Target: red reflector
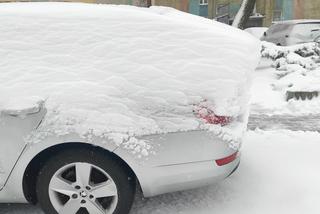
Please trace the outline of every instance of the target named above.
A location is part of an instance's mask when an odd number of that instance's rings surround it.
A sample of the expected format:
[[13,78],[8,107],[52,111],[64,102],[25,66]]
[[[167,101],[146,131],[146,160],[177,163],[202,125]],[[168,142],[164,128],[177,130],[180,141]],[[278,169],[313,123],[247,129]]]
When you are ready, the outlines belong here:
[[222,166],[232,162],[233,161],[237,158],[237,156],[238,152],[235,152],[235,153],[231,155],[221,159],[217,160],[216,161],[216,162],[218,166]]

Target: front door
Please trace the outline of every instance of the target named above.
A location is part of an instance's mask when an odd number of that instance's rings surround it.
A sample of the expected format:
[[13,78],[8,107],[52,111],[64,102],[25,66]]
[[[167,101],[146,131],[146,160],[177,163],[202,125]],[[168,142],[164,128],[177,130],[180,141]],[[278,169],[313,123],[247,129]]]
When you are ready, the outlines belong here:
[[45,114],[45,110],[40,103],[38,106],[28,109],[17,111],[4,111],[0,113],[0,190],[4,186],[9,175],[19,157],[23,151],[26,144],[24,138],[33,130],[38,126]]

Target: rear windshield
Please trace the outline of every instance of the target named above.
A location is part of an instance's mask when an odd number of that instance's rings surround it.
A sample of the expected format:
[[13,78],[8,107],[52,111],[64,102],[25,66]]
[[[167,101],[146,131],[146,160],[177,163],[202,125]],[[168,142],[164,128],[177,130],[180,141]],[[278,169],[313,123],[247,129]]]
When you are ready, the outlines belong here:
[[313,40],[320,36],[320,22],[318,23],[303,23],[295,25],[291,33],[293,36],[298,37],[304,37],[302,38]]

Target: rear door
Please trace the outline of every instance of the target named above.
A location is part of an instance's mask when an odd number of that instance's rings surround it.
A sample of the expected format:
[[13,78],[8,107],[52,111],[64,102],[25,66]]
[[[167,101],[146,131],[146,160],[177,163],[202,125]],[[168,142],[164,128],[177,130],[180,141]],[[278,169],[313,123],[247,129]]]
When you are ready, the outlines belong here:
[[26,144],[24,139],[30,134],[32,130],[36,129],[41,121],[45,114],[45,110],[39,103],[39,106],[30,109],[26,109],[21,111],[4,111],[0,113],[0,189],[5,185],[6,181],[12,170],[16,162],[23,151]]

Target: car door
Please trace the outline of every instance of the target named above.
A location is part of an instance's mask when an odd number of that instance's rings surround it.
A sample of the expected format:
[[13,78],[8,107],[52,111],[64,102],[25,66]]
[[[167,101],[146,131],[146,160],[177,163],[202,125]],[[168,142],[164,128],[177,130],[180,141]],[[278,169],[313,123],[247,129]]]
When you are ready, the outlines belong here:
[[5,110],[0,113],[0,189],[4,186],[13,168],[19,157],[22,153],[24,149],[26,144],[24,139],[31,131],[37,128],[45,114],[45,109],[41,103],[38,106],[27,109],[16,111],[11,111]]

